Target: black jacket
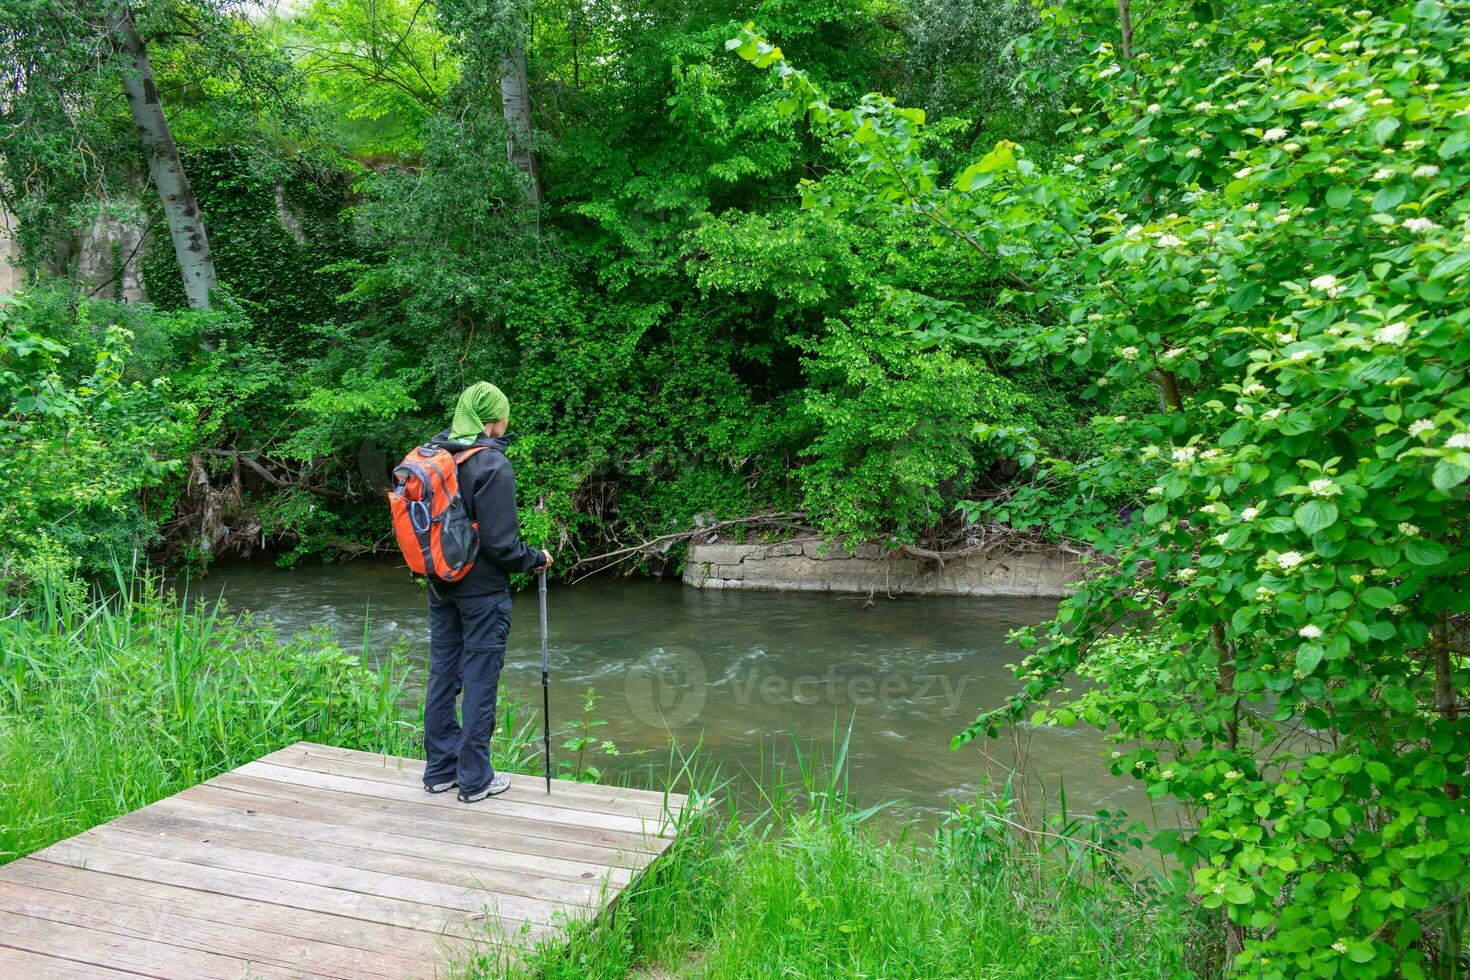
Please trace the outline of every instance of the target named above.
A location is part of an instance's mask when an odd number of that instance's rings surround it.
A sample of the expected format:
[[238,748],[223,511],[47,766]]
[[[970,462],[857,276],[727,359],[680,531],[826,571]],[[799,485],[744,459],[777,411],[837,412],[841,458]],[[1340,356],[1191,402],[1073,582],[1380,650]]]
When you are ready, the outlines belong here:
[[432,444],[457,453],[475,446],[488,447],[466,459],[458,467],[458,479],[461,495],[471,519],[479,524],[480,553],[475,565],[463,579],[453,583],[435,582],[435,589],[444,596],[473,596],[490,594],[508,589],[508,573],[530,571],[544,563],[543,551],[532,548],[521,538],[518,520],[514,472],[504,453],[509,438],[494,439],[483,435],[472,442],[458,442],[451,440],[447,429],[430,440]]

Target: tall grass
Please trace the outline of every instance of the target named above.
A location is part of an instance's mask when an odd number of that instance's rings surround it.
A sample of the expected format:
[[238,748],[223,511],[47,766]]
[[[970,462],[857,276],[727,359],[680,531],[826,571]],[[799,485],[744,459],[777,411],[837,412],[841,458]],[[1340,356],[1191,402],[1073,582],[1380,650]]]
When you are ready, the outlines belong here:
[[880,807],[860,808],[847,794],[845,758],[848,735],[839,735],[830,757],[816,758],[796,745],[793,764],[764,772],[757,813],[707,773],[693,775],[696,788],[674,844],[618,901],[611,913],[572,927],[570,942],[546,942],[529,957],[468,965],[469,976],[572,978],[624,977],[759,978],[793,977],[1148,978],[1191,976],[1186,957],[1195,933],[1184,910],[1168,905],[1135,876],[1121,872],[1106,832],[1047,840],[1019,831],[1005,794],[958,808],[937,831],[870,820]]
[[[396,656],[372,670],[323,630],[281,641],[269,627],[214,603],[188,603],[164,590],[155,576],[121,569],[107,595],[73,587],[40,588],[25,602],[0,615],[0,864],[176,792],[301,739],[403,755],[421,756],[419,701],[407,695],[408,667]],[[515,768],[527,736],[512,723],[495,743],[497,766]]]

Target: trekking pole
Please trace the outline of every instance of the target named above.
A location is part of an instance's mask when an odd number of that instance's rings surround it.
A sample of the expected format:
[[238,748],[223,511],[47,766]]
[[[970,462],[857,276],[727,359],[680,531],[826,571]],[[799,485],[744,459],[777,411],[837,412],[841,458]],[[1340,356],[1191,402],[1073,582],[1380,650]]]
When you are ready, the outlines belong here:
[[545,764],[546,790],[549,795],[551,791],[551,751],[549,731],[549,658],[548,649],[546,572],[543,568],[538,574],[540,610],[540,632],[543,667],[541,678],[543,690],[543,738],[545,750]]

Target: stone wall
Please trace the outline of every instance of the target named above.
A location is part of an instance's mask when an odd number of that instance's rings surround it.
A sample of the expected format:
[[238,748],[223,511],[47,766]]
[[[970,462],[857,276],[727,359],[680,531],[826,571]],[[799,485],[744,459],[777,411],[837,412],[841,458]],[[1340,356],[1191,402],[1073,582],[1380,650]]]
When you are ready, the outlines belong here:
[[890,594],[937,594],[1030,597],[1064,597],[1072,592],[1071,584],[1082,578],[1083,568],[1078,559],[1058,551],[988,557],[969,557],[947,561],[941,571],[934,563],[885,552],[877,545],[830,545],[816,538],[761,544],[706,543],[690,545],[683,572],[683,583],[700,588],[807,591]]

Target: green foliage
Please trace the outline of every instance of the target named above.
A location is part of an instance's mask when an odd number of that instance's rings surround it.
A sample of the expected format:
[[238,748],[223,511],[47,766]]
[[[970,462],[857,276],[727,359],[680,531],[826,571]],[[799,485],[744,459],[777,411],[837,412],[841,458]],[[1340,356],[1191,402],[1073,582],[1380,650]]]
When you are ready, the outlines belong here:
[[153,537],[155,525],[143,511],[142,491],[178,473],[196,432],[191,405],[177,398],[165,379],[148,383],[125,376],[134,335],[127,317],[113,318],[110,304],[71,304],[62,296],[41,294],[34,297],[10,297],[0,308],[0,389],[7,393],[0,425],[0,455],[7,461],[0,473],[0,552],[4,553],[3,579],[13,582],[70,567],[76,560],[93,569],[107,565],[110,552],[127,554]]
[[779,772],[764,776],[760,800],[730,800],[728,787],[720,787],[721,801],[709,800],[710,780],[695,774],[694,796],[684,810],[675,842],[619,899],[619,914],[572,925],[570,938],[544,942],[526,962],[469,963],[470,976],[601,978],[641,973],[696,978],[867,976],[898,977],[984,977],[1151,978],[1185,976],[1189,921],[1133,891],[1122,879],[1090,874],[1099,840],[1077,839],[1081,855],[1071,860],[1062,847],[1044,857],[1017,841],[1004,806],[987,800],[963,804],[937,829],[899,822],[878,828],[871,819],[878,808],[859,809],[846,794],[842,761],[830,766],[799,754],[792,764],[800,779],[788,780]]
[[[1257,4],[1205,25],[1160,16],[1127,42],[1097,43],[1083,75],[1097,101],[1077,110],[1075,154],[1051,171],[1005,140],[947,181],[921,145],[922,114],[871,95],[850,111],[835,108],[816,83],[750,30],[729,43],[745,59],[774,68],[798,108],[845,151],[864,183],[808,189],[812,204],[917,214],[962,242],[1007,286],[996,298],[1039,321],[1020,332],[985,308],[930,307],[929,321],[1023,362],[1087,370],[1103,452],[1088,464],[1050,464],[1087,494],[1153,475],[1142,518],[1100,536],[1098,507],[1074,509],[1072,520],[1108,550],[1108,560],[1048,626],[1023,635],[1022,691],[968,729],[962,740],[1027,718],[1067,726],[1081,719],[1117,733],[1116,766],[1190,809],[1189,830],[1162,835],[1202,906],[1222,909],[1244,944],[1233,965],[1252,976],[1424,976],[1457,962],[1470,882],[1457,856],[1467,851],[1465,692],[1470,688],[1463,638],[1470,399],[1466,396],[1467,227],[1464,105],[1470,93],[1463,33],[1449,5],[1428,1],[1376,11]],[[1033,44],[1060,51],[1076,37],[1118,37],[1113,7],[1050,8]],[[1111,631],[1121,619],[1148,623],[1146,638],[1119,642]],[[1063,686],[1079,670],[1093,682],[1082,696]],[[1157,404],[1139,404],[1134,393],[1152,382]]]

